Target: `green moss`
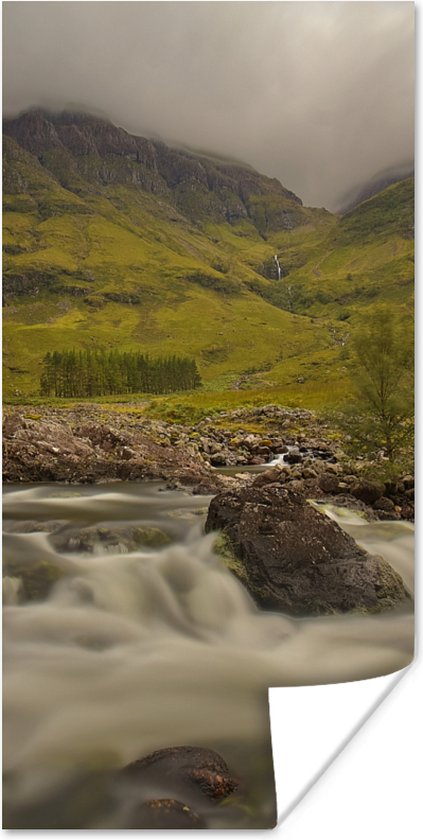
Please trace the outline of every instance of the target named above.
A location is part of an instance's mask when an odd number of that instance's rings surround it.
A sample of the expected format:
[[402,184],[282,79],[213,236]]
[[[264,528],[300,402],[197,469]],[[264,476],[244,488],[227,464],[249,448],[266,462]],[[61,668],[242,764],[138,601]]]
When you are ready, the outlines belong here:
[[12,560],[8,560],[4,565],[3,573],[8,576],[18,578],[21,582],[21,588],[20,593],[24,601],[30,601],[45,600],[54,584],[64,576],[64,571],[49,560],[41,561],[31,564],[27,564]]
[[156,549],[164,547],[170,544],[172,538],[160,529],[151,527],[152,528],[136,528],[133,532],[133,538],[137,545]]
[[226,567],[237,576],[242,583],[248,587],[248,576],[244,566],[235,553],[231,542],[229,538],[226,534],[221,532],[215,539],[213,547],[215,552],[221,559]]

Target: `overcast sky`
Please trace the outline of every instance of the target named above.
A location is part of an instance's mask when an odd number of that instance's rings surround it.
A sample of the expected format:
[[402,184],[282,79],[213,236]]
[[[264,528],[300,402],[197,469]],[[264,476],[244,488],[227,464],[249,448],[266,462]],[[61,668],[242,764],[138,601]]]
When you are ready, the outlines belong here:
[[9,115],[37,105],[57,109],[72,106],[100,112],[133,133],[161,136],[165,140],[234,156],[281,180],[308,204],[335,209],[340,198],[351,188],[387,167],[413,159],[414,5],[407,2],[10,2],[3,3],[3,44],[4,114]]

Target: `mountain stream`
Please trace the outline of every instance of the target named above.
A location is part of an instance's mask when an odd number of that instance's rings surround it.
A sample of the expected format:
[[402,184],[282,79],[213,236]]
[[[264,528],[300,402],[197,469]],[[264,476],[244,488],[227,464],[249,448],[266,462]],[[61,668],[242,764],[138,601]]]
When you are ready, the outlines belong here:
[[[20,581],[11,574],[4,579],[4,734],[5,816],[10,828],[123,828],[122,803],[99,805],[97,783],[93,797],[88,779],[101,777],[156,749],[183,744],[199,745],[218,750],[241,780],[244,794],[227,806],[214,807],[208,821],[211,827],[264,827],[274,823],[274,793],[267,699],[267,687],[348,681],[390,673],[407,665],[413,655],[413,603],[389,613],[297,619],[258,609],[242,586],[213,551],[214,536],[202,533],[209,498],[166,489],[154,482],[75,487],[55,485],[7,487],[4,497],[4,561],[31,568],[40,563],[59,571],[49,594],[23,602]],[[355,513],[327,506],[326,511],[368,551],[383,555],[402,576],[411,593],[413,586],[413,526],[405,522],[366,522]]]

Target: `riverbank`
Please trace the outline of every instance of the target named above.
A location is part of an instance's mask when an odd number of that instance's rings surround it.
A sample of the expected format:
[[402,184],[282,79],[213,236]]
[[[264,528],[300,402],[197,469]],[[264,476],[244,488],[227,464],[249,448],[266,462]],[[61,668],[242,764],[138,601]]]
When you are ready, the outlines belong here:
[[[80,405],[72,408],[22,407],[5,410],[3,441],[4,445],[3,474],[5,483],[62,482],[80,484],[92,484],[116,481],[164,480],[170,488],[185,488],[196,494],[214,494],[227,489],[238,489],[251,482],[283,484],[306,498],[329,501],[361,511],[369,519],[412,520],[414,516],[414,479],[412,475],[400,476],[398,480],[383,481],[371,475],[371,467],[362,460],[351,462],[346,459],[339,433],[333,430],[328,422],[305,410],[270,406],[237,409],[207,417],[194,424],[176,424],[146,417],[142,409],[119,410],[108,407]],[[230,474],[221,473],[229,468]]]

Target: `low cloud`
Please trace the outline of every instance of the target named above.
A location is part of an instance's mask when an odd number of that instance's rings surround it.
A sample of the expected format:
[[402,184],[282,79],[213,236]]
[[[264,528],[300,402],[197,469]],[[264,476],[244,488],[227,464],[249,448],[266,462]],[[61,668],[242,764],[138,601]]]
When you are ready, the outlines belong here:
[[161,136],[164,140],[238,157],[293,189],[306,204],[336,208],[342,195],[384,168],[413,159],[414,49],[414,4],[406,2],[67,2],[3,3],[4,111],[7,116],[36,105],[57,109],[72,106],[103,113],[133,133]]

